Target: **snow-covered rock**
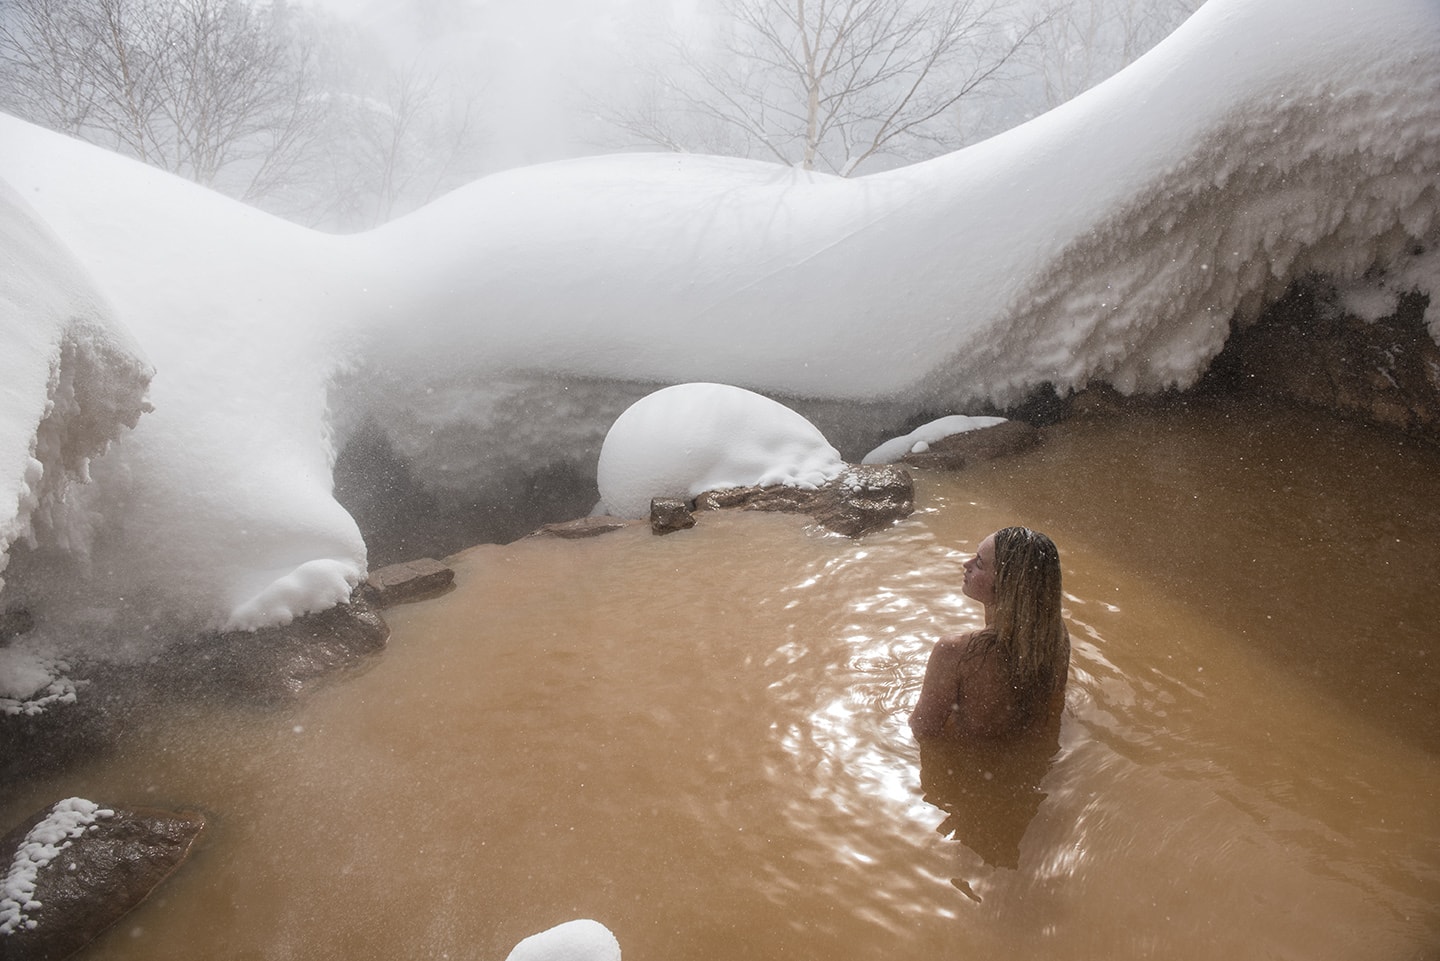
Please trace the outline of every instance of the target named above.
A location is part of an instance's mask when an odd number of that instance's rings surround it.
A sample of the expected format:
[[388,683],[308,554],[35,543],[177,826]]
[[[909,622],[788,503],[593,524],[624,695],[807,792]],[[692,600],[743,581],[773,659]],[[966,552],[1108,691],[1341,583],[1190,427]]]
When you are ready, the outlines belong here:
[[0,838],[0,858],[8,859],[0,893],[0,958],[69,958],[146,898],[184,862],[206,826],[204,817],[196,812],[104,806],[79,796],[59,801]]
[[876,447],[863,457],[861,464],[885,464],[899,462],[906,454],[924,452],[935,442],[954,435],[998,425],[1005,422],[1005,418],[995,417],[977,417],[962,415],[948,415],[928,422],[902,436],[890,439]]
[[696,383],[676,385],[648,395],[629,407],[612,425],[602,446],[597,473],[602,512],[625,518],[648,518],[652,498],[691,498],[707,490],[782,485],[814,490],[845,470],[843,459],[813,424],[786,406],[747,390],[720,384]]

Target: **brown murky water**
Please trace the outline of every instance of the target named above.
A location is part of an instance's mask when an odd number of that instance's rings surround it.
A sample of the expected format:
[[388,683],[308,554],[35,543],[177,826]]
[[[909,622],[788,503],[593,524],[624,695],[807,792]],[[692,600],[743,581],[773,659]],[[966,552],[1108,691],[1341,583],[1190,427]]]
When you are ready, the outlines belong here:
[[[534,541],[472,550],[457,563],[458,589],[442,599],[392,610],[393,644],[372,668],[281,714],[229,712],[169,719],[138,735],[124,758],[25,789],[6,821],[63,795],[200,805],[216,817],[208,845],[167,887],[86,953],[86,959],[501,959],[518,939],[571,917],[595,917],[617,933],[627,961],[724,959],[1147,958],[1407,959],[1436,957],[1440,929],[1440,455],[1314,416],[1190,412],[1063,427],[1041,451],[955,477],[921,476],[922,509],[909,521],[859,542],[817,533],[792,516],[707,515],[696,529],[659,539],[640,528],[585,542]],[[1002,756],[917,748],[904,725],[933,639],[978,624],[978,610],[958,593],[959,562],[987,531],[1014,521],[1048,530],[1061,546],[1075,653],[1060,732]]]

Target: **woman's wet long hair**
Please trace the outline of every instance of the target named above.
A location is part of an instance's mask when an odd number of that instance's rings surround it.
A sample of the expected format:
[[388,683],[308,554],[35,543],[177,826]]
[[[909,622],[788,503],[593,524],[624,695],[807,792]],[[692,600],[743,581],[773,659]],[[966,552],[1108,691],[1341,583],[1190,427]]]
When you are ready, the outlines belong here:
[[981,656],[992,654],[999,656],[1025,715],[1032,715],[1064,681],[1068,654],[1068,636],[1061,615],[1062,603],[1061,572],[1057,547],[1047,535],[1022,527],[1008,527],[995,533],[995,598],[990,625],[976,637],[971,650]]

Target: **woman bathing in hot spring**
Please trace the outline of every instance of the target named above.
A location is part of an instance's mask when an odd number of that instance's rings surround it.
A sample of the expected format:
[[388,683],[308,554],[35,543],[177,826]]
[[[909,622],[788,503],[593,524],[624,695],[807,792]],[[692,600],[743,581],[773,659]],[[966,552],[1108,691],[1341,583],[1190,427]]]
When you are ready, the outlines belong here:
[[1050,537],[1023,527],[1007,527],[984,538],[974,557],[964,563],[963,593],[984,605],[985,625],[981,630],[940,638],[930,654],[920,696],[909,722],[916,737],[998,738],[1025,733],[1056,719],[1063,705],[1070,651],[1069,635],[1061,617],[1061,575],[1058,552]]

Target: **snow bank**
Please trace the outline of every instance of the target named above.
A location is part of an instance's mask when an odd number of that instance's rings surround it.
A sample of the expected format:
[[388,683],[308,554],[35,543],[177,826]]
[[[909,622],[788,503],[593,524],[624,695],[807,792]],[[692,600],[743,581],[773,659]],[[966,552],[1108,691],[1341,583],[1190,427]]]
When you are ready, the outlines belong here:
[[649,394],[628,408],[613,424],[602,445],[597,472],[602,511],[618,517],[648,518],[652,497],[689,499],[704,491],[738,487],[784,485],[813,490],[844,471],[846,464],[817,428],[796,412],[759,394],[727,385],[694,383],[677,385]]
[[[148,396],[153,408],[108,455],[90,464],[91,483],[72,490],[74,508],[91,520],[86,543],[42,543],[11,571],[4,597],[29,607],[43,625],[66,619],[77,629],[91,625],[143,642],[146,633],[207,627],[246,628],[279,622],[342,601],[365,572],[365,546],[352,520],[331,496],[332,449],[327,394],[328,380],[346,363],[345,330],[363,296],[364,274],[349,269],[344,243],[279,221],[161,172],[0,115],[0,173],[74,254],[156,369]],[[5,406],[6,438],[18,436],[15,411],[46,403],[45,390],[32,377],[14,387]],[[23,330],[5,334],[19,344],[37,340],[33,310],[20,319]],[[83,435],[71,426],[56,441],[66,450]],[[67,285],[42,275],[38,288],[61,292]],[[65,262],[55,254],[41,251],[37,261],[46,267]]]
[[0,344],[0,503],[0,574],[8,567],[10,546],[21,540],[33,548],[42,542],[84,551],[89,518],[75,512],[67,495],[72,485],[89,480],[89,465],[146,410],[144,396],[152,371],[75,258],[14,191],[0,181]]
[[[1003,301],[998,322],[927,382],[949,396],[966,395],[977,381],[993,396],[1014,396],[1040,378],[1068,388],[1103,378],[1124,392],[1190,385],[1224,344],[1231,316],[1244,323],[1295,280],[1313,273],[1348,279],[1403,265],[1414,246],[1440,246],[1440,8],[1427,0],[1389,0],[1362,8],[1334,0],[1316,3],[1211,0],[1173,35],[1127,70],[1030,125],[937,164],[1010,163],[1027,201],[1052,210],[1055,240],[1041,245],[1043,259]],[[1433,267],[1413,281],[1424,290],[1440,288]],[[1076,167],[1069,175],[1054,168],[1066,162]]]
[[775,394],[870,400],[903,397],[919,409],[954,408],[979,398],[1007,402],[1045,381],[1065,390],[1103,377],[1125,392],[1192,384],[1224,343],[1232,316],[1246,320],[1292,280],[1314,270],[1349,278],[1390,262],[1412,242],[1439,240],[1440,11],[1431,0],[1386,0],[1361,6],[1341,0],[1211,0],[1177,32],[1128,69],[1047,115],[977,146],[922,164],[851,181],[757,163],[682,155],[600,157],[522,169],[483,179],[366,237],[376,259],[394,266],[382,301],[394,310],[387,359],[419,370],[436,362],[657,382],[717,381]]

